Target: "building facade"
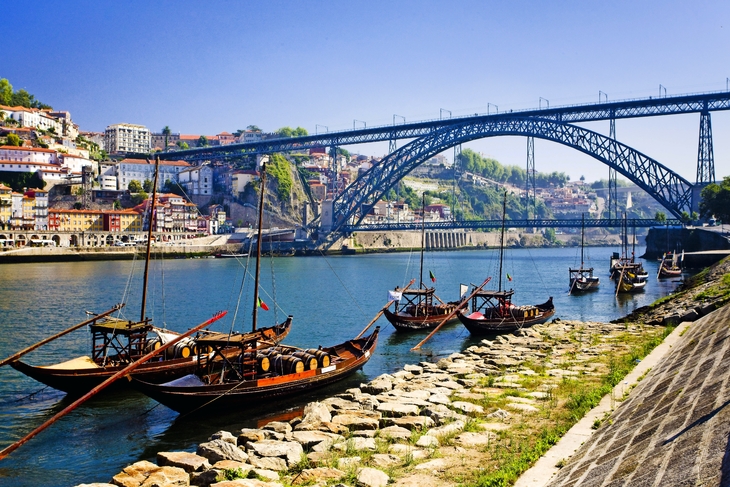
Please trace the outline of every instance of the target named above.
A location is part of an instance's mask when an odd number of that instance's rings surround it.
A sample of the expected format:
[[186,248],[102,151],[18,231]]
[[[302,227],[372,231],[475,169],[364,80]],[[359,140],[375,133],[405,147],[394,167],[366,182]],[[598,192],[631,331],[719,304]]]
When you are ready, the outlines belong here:
[[145,126],[125,123],[121,123],[108,126],[105,131],[105,139],[104,146],[106,151],[111,154],[130,153],[149,153],[151,148],[150,139],[150,132]]
[[[154,181],[155,164],[141,159],[123,159],[116,167],[117,173],[118,189],[121,190],[127,189],[130,182],[134,180],[138,181],[143,184],[145,180]],[[179,182],[178,176],[180,172],[190,167],[190,164],[184,161],[160,161],[158,179],[158,189],[162,188],[168,180],[171,182]]]
[[211,195],[213,191],[213,169],[208,165],[190,167],[181,171],[178,176],[178,182],[183,188],[188,196],[197,195]]

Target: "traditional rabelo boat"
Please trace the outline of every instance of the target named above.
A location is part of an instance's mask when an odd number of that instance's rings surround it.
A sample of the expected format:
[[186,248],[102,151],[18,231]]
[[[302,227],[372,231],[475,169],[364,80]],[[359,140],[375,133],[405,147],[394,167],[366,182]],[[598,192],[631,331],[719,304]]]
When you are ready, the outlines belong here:
[[[453,315],[449,322],[456,322],[457,318],[453,313],[459,303],[451,302],[443,302],[435,293],[435,288],[425,286],[423,279],[423,266],[425,243],[425,192],[422,205],[423,210],[420,261],[420,288],[400,290],[397,286],[394,291],[389,293],[394,298],[392,311],[386,308],[383,312],[386,318],[394,327],[398,331],[416,331],[434,328],[448,316]],[[429,271],[431,281],[436,282],[433,273]]]
[[631,257],[627,257],[628,249],[628,236],[626,214],[624,214],[622,234],[623,246],[623,255],[615,262],[616,253],[613,254],[612,261],[612,273],[611,278],[616,280],[616,294],[623,293],[631,293],[642,292],[647,284],[648,272],[645,271],[641,262],[635,262],[635,244],[636,238],[635,233],[633,237]]
[[[153,326],[150,319],[145,317],[152,225],[156,197],[157,173],[156,167],[152,198],[148,215],[148,231],[140,321],[135,321],[109,316],[111,312],[87,320],[84,325],[88,324],[92,337],[91,356],[83,356],[56,364],[43,366],[31,365],[19,360],[13,360],[8,363],[18,371],[50,387],[75,395],[87,392],[144,355],[148,351],[159,348],[180,334]],[[204,349],[198,349],[195,337],[190,337],[178,343],[163,354],[139,366],[133,375],[151,383],[157,383],[172,380],[193,372]],[[258,330],[255,337],[273,345],[286,336],[291,326],[291,316],[281,324]],[[115,387],[124,386],[129,381],[117,381]],[[199,337],[205,336],[209,332],[201,331]],[[237,353],[233,348],[223,353]]]
[[[256,405],[260,399],[285,397],[328,385],[342,379],[365,365],[376,348],[379,331],[377,326],[370,335],[356,338],[335,346],[315,349],[304,349],[282,345],[271,346],[254,335],[241,335],[213,334],[197,339],[198,355],[196,371],[179,379],[161,384],[155,384],[134,378],[133,384],[138,390],[174,410],[183,413],[191,413],[199,411],[238,409]],[[259,213],[257,252],[253,302],[252,334],[256,332],[259,301],[259,278],[261,254],[261,241],[265,180],[265,167],[263,167]],[[225,352],[234,346],[238,352],[232,355]],[[200,353],[209,349],[211,353]]]
[[570,285],[569,294],[578,293],[596,290],[598,289],[600,281],[599,277],[593,275],[594,268],[584,268],[584,231],[585,219],[583,214],[582,216],[581,239],[581,263],[580,268],[577,269],[569,268],[569,273]]
[[461,308],[457,313],[458,318],[471,334],[478,335],[512,332],[524,328],[543,323],[552,317],[555,312],[552,296],[543,304],[516,306],[511,302],[515,290],[502,290],[502,276],[504,253],[504,242],[506,211],[506,192],[503,203],[503,215],[500,241],[498,290],[479,290],[473,293],[471,299],[471,312]]
[[682,251],[681,258],[678,255],[676,251],[668,257],[666,253],[663,256],[659,267],[658,278],[664,278],[681,277],[682,273],[682,268],[680,264],[683,260],[684,254]]

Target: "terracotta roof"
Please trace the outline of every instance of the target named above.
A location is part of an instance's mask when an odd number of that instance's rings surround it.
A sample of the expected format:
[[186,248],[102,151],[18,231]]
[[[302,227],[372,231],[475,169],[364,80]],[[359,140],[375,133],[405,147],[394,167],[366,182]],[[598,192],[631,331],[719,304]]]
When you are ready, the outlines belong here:
[[11,165],[15,164],[20,165],[29,165],[42,166],[46,166],[50,168],[60,169],[60,166],[53,164],[37,162],[12,161],[6,160],[1,160],[0,158],[0,164],[7,164]]

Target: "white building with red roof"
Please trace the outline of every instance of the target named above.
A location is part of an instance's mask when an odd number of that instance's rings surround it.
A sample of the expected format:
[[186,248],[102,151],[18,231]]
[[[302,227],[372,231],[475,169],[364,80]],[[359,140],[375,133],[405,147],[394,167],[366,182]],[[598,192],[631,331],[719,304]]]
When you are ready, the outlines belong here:
[[57,151],[49,149],[30,147],[0,146],[0,160],[6,161],[25,162],[33,162],[49,164],[59,164],[59,160]]
[[[121,190],[127,189],[129,184],[133,179],[143,184],[145,180],[154,181],[155,164],[149,161],[141,159],[131,159],[127,158],[120,161],[117,166],[117,171],[118,189]],[[181,171],[191,167],[189,163],[181,160],[176,161],[160,160],[158,180],[158,189],[163,187],[168,180],[172,182],[179,182],[178,176]]]

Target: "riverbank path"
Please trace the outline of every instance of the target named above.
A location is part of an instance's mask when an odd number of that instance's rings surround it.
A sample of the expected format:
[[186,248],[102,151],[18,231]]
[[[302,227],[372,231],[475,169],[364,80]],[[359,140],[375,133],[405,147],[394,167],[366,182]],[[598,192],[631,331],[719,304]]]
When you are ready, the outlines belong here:
[[539,485],[588,487],[649,486],[678,486],[683,485],[724,486],[730,484],[730,304],[692,323],[682,323],[678,329],[680,335],[666,355],[660,359],[610,417],[583,444],[551,480],[543,479]]

